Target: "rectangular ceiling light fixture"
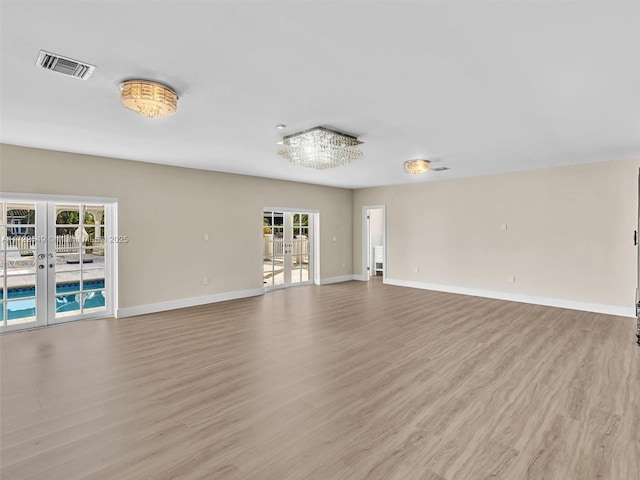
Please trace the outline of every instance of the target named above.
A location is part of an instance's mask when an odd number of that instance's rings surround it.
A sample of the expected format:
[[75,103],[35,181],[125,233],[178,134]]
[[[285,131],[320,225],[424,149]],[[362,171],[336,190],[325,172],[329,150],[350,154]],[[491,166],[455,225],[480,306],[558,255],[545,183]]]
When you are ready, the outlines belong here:
[[282,142],[283,147],[278,153],[293,164],[316,169],[324,169],[331,168],[346,164],[361,157],[363,153],[358,148],[363,142],[359,140],[355,136],[324,127],[319,126],[307,130],[284,136]]

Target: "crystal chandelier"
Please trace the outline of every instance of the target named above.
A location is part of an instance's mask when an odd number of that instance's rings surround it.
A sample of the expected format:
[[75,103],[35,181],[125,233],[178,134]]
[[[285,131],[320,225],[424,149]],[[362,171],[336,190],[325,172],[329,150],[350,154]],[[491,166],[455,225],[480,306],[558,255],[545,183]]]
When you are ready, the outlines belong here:
[[171,115],[176,113],[178,97],[176,93],[169,87],[153,82],[142,80],[130,80],[121,84],[121,100],[124,106],[149,118]]
[[404,162],[404,172],[415,175],[419,175],[429,170],[430,165],[430,161],[422,159],[415,159],[409,160]]
[[282,143],[283,147],[278,153],[292,164],[317,169],[327,169],[346,164],[361,157],[362,153],[357,147],[364,142],[359,141],[357,137],[323,127],[315,127],[310,129],[289,135],[283,137]]

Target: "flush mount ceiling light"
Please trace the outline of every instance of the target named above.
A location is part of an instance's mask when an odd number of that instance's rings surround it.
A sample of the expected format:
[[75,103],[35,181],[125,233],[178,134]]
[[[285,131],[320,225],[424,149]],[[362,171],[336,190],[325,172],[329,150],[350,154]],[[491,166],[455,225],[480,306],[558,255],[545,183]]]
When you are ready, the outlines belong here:
[[120,87],[121,93],[121,101],[125,107],[143,115],[149,118],[172,115],[176,112],[178,97],[175,91],[164,85],[154,82],[143,80],[130,80],[122,83]]
[[428,171],[430,166],[430,161],[422,159],[415,159],[409,160],[404,162],[404,172],[414,175],[419,175]]
[[358,140],[357,137],[320,126],[282,137],[282,143],[283,147],[278,153],[292,164],[317,169],[327,169],[346,164],[361,157],[362,153],[357,147],[364,142]]

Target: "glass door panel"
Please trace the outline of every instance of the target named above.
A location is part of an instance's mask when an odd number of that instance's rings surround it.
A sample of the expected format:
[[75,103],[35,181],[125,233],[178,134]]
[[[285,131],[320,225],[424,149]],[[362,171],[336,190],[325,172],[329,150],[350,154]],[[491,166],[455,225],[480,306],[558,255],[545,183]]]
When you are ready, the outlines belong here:
[[264,288],[270,288],[284,285],[284,252],[283,248],[284,242],[284,212],[279,212],[265,211],[263,215],[263,236],[264,240],[263,257],[263,272]]
[[264,287],[268,289],[310,282],[311,278],[310,268],[311,252],[309,219],[312,214],[304,213],[268,211],[263,211],[263,257]]
[[108,205],[100,204],[80,204],[0,199],[0,234],[2,241],[0,245],[0,332],[51,324],[72,320],[108,315],[112,310],[109,298],[110,287],[108,275],[109,248],[105,245]]
[[50,206],[49,217],[55,224],[56,237],[50,240],[55,251],[55,276],[51,283],[56,286],[52,294],[55,298],[55,304],[50,306],[55,311],[53,323],[107,313],[106,276],[104,230],[106,206],[99,204],[86,205],[82,204],[55,204]]
[[292,216],[292,274],[291,279],[292,283],[303,283],[310,281],[309,270],[309,215],[302,213],[294,213]]
[[2,239],[0,246],[0,323],[0,331],[6,331],[46,324],[46,304],[38,296],[45,280],[45,272],[39,272],[37,262],[45,247],[42,233],[45,229],[44,202],[4,201],[0,202],[0,232]]

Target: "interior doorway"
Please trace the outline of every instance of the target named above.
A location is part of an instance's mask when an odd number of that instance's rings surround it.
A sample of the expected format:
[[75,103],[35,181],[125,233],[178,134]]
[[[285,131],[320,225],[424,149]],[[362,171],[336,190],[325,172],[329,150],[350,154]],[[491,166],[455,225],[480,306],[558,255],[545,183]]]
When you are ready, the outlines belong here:
[[263,214],[263,285],[266,290],[289,287],[295,285],[305,285],[313,283],[315,265],[314,264],[314,212],[296,210],[288,211],[284,209],[264,209]]
[[363,271],[362,275],[367,282],[371,277],[379,276],[386,280],[387,272],[386,235],[386,210],[384,205],[363,206],[363,237],[362,249],[363,255],[362,259]]
[[9,197],[0,199],[0,235],[2,239],[0,247],[0,332],[11,331],[55,324],[69,321],[109,316],[113,315],[113,242],[108,241],[113,237],[112,229],[115,204],[102,201],[64,201]]
[[638,183],[638,215],[637,230],[635,231],[634,238],[635,244],[637,251],[637,283],[635,303],[636,309],[636,342],[640,347],[640,241],[639,237],[640,227],[640,172],[639,170]]

